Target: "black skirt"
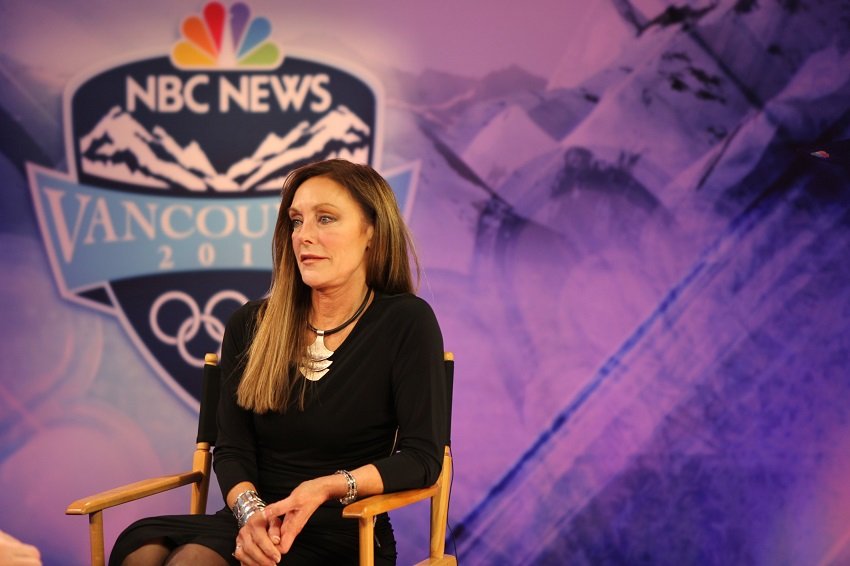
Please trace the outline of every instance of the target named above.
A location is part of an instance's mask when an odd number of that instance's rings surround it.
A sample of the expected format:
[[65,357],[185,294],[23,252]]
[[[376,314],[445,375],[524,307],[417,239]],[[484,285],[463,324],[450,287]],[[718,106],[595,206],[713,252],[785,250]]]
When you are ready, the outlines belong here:
[[[139,520],[128,527],[119,536],[110,555],[109,566],[119,566],[130,553],[147,543],[157,540],[165,541],[166,546],[173,548],[191,543],[207,547],[218,553],[230,564],[238,566],[238,561],[232,556],[238,531],[237,524],[230,510],[225,507],[213,515],[177,515],[153,517]],[[296,538],[290,551],[283,556],[279,564],[289,566],[334,565],[358,565],[358,532],[356,520],[342,518],[340,507],[319,507]],[[375,565],[395,566],[397,556],[393,532],[388,515],[378,515],[375,527]]]

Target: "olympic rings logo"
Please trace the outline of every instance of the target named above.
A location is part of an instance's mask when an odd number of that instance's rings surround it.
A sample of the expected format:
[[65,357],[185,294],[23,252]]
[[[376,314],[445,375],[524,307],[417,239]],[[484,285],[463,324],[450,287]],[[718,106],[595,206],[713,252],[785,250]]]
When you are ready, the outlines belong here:
[[[203,324],[205,332],[220,346],[224,333],[224,324],[212,314],[216,306],[223,301],[230,300],[234,301],[241,305],[249,300],[242,294],[233,290],[225,290],[217,293],[211,297],[202,310],[192,296],[182,291],[169,291],[158,297],[151,307],[149,315],[149,324],[155,336],[162,342],[172,346],[176,346],[181,357],[186,363],[194,367],[200,368],[204,366],[204,359],[193,356],[188,350],[187,345],[198,333]],[[159,314],[164,305],[173,301],[184,304],[189,308],[190,316],[182,322],[178,328],[176,335],[172,336],[163,331],[158,322]]]

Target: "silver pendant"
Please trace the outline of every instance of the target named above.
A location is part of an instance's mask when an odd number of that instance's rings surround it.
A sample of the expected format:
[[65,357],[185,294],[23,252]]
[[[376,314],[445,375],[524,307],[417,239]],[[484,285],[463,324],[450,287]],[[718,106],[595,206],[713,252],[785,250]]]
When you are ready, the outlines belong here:
[[312,360],[326,360],[332,356],[334,352],[328,349],[325,345],[323,337],[323,334],[317,334],[315,341],[308,346],[308,354]]
[[329,368],[333,362],[329,359],[334,353],[324,345],[323,333],[318,333],[315,341],[309,345],[307,351],[309,359],[308,363],[309,367],[302,366],[300,369],[305,378],[311,381],[319,381],[329,370]]

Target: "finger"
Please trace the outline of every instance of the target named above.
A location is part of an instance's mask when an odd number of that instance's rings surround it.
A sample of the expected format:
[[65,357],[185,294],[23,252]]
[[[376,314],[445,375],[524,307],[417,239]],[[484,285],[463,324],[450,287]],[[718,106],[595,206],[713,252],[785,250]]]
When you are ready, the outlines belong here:
[[272,516],[269,520],[268,535],[274,545],[278,545],[280,542],[280,529],[281,523],[280,519],[276,516]]
[[280,560],[280,553],[271,540],[266,529],[266,525],[264,521],[249,521],[249,525],[242,529],[249,535],[245,538],[250,539],[247,543],[243,545],[243,551],[254,561],[258,564],[266,566],[272,566]]
[[247,552],[245,551],[245,547],[239,547],[234,551],[233,556],[239,561],[240,565],[247,566],[265,566],[265,562],[259,562],[252,556]]
[[245,541],[243,547],[245,554],[253,560],[260,564],[276,564],[280,559],[280,553],[275,544],[270,536],[268,523],[263,513],[255,513],[248,519],[247,523],[240,531],[237,539]]
[[241,566],[253,566],[253,561],[250,560],[242,549],[243,547],[241,543],[237,543],[234,551],[231,555],[238,560]]
[[279,517],[284,515],[293,509],[291,498],[287,498],[267,505],[263,510],[263,514],[267,521],[272,517]]
[[281,539],[278,547],[284,555],[289,551],[296,537],[302,529],[305,521],[301,520],[300,513],[295,512],[285,515],[280,529]]
[[277,548],[273,538],[271,533],[264,526],[261,529],[254,530],[255,536],[254,541],[266,558],[272,560],[273,564],[277,564],[281,558],[280,552]]
[[[267,566],[268,560],[259,548],[252,541],[250,535],[246,535],[242,532],[240,532],[239,540],[232,555],[239,560],[241,565],[250,566]],[[243,528],[243,531],[247,530]]]

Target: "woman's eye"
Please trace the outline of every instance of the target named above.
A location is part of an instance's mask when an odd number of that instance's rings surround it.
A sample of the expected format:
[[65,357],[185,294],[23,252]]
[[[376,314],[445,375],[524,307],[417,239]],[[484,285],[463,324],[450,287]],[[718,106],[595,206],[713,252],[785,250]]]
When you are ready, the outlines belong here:
[[290,221],[293,228],[297,228],[300,227],[303,222],[300,218],[291,218]]
[[328,224],[332,222],[333,222],[334,218],[330,216],[324,215],[323,215],[319,217],[319,222],[322,224]]

